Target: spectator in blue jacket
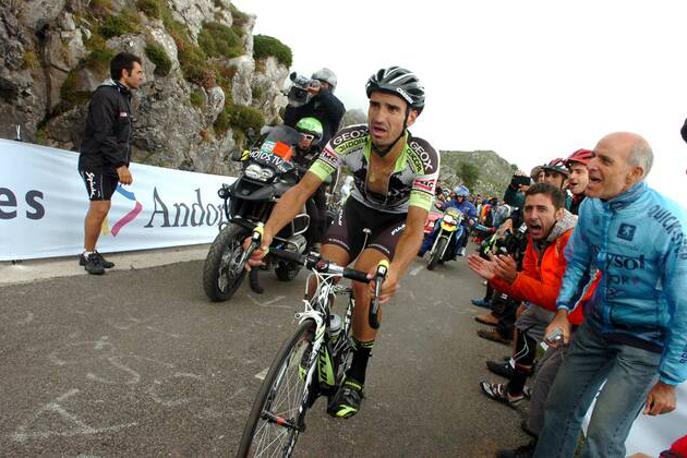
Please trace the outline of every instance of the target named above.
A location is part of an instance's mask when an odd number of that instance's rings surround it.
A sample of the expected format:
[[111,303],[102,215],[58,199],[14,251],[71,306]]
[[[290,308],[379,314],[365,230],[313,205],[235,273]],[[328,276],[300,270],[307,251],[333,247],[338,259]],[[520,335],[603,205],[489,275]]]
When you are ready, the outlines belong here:
[[641,136],[630,133],[615,133],[602,138],[594,149],[595,156],[589,163],[589,181],[586,198],[580,207],[579,220],[565,251],[567,266],[557,304],[558,312],[544,334],[549,337],[556,330],[562,333],[564,345],[570,340],[571,327],[567,317],[579,301],[593,269],[601,270],[601,280],[585,309],[586,319],[577,331],[547,399],[544,427],[534,457],[573,457],[582,419],[605,381],[596,401],[581,457],[625,457],[625,441],[640,410],[649,415],[659,415],[674,410],[676,405],[675,386],[687,380],[687,224],[687,216],[682,208],[646,185],[644,179],[651,169],[653,154],[649,144]]

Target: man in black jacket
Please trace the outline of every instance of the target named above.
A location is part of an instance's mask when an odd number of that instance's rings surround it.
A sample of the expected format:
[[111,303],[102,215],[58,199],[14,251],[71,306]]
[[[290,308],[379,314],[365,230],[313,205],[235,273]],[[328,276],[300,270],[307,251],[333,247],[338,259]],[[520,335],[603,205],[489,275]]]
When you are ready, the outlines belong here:
[[130,185],[133,181],[129,168],[131,153],[132,127],[131,90],[139,87],[144,78],[141,58],[127,53],[120,53],[113,58],[110,64],[111,79],[106,81],[93,93],[89,107],[84,138],[81,146],[78,169],[84,181],[90,202],[84,225],[84,250],[79,257],[79,263],[91,274],[103,274],[106,269],[115,265],[104,259],[102,255],[96,251],[96,245],[103,222],[107,216],[111,205],[111,197],[119,183]]
[[323,136],[320,142],[321,145],[326,145],[329,140],[337,131],[345,112],[345,108],[343,104],[334,94],[337,83],[336,75],[330,70],[326,68],[322,68],[312,75],[313,80],[319,81],[319,86],[311,86],[306,89],[311,95],[310,99],[306,104],[297,107],[290,105],[286,107],[284,115],[284,123],[288,126],[295,128],[297,123],[304,118],[313,117],[320,121],[323,127]]

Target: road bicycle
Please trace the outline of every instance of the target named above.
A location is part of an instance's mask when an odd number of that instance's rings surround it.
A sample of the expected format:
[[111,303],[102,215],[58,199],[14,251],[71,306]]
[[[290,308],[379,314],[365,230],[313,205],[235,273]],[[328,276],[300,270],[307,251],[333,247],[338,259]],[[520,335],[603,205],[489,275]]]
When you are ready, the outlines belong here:
[[[276,456],[289,457],[293,451],[299,435],[306,430],[305,417],[308,410],[320,396],[332,397],[343,380],[352,360],[351,320],[355,302],[351,288],[338,285],[336,281],[342,277],[365,283],[375,280],[375,289],[371,301],[368,319],[373,328],[378,329],[379,294],[388,269],[388,263],[385,259],[378,265],[375,277],[367,279],[367,273],[337,265],[313,253],[302,255],[293,252],[269,249],[270,255],[304,266],[312,272],[308,277],[303,311],[295,314],[298,325],[291,337],[286,340],[275,357],[257,395],[245,426],[237,456],[242,457]],[[348,303],[343,320],[330,310],[336,295],[348,296]],[[260,230],[255,231],[247,253],[252,253],[260,244]],[[308,286],[313,281],[317,282],[314,294],[308,295]]]

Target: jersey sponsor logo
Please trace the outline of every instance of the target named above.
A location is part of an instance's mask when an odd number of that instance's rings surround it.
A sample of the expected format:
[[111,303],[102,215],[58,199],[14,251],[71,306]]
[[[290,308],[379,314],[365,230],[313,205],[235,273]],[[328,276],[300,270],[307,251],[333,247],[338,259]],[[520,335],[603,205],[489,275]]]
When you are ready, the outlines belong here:
[[406,225],[405,223],[402,223],[391,231],[391,235],[394,236],[401,231],[405,229]]
[[671,242],[677,246],[675,250],[679,257],[683,260],[687,259],[687,239],[683,233],[681,223],[677,217],[673,215],[670,211],[658,205],[656,205],[649,210],[648,215],[661,224],[667,235],[671,237]]
[[624,223],[622,223],[619,228],[617,233],[617,237],[624,240],[628,241],[632,241],[634,237],[636,230],[636,226]]
[[415,141],[411,141],[410,146],[414,152],[418,155],[424,166],[425,171],[433,171],[435,167],[434,162],[432,159],[431,154],[422,147],[419,143]]
[[367,131],[363,129],[358,129],[354,130],[346,131],[340,133],[334,137],[331,141],[334,146],[338,146],[348,141],[358,139],[367,135]]
[[339,160],[338,154],[329,148],[325,148],[322,152],[318,158],[319,160],[323,160],[325,163],[334,167],[337,167]]
[[413,183],[413,188],[419,190],[432,193],[435,187],[436,179],[416,179]]
[[608,275],[608,283],[612,285],[626,285],[630,284],[635,285],[639,284],[640,280],[637,276],[617,275]]
[[606,260],[605,264],[606,268],[613,267],[632,271],[645,268],[645,257],[643,254],[638,257],[634,257],[611,253],[606,253]]
[[342,144],[337,146],[337,150],[341,151],[342,150],[349,150],[364,144],[368,141],[366,137],[359,137],[361,138],[351,140]]

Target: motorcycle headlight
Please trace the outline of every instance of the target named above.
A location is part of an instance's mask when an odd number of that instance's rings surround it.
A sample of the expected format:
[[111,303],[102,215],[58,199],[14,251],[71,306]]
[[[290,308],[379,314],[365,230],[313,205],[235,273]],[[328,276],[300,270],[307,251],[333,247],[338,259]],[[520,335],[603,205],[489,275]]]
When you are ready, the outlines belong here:
[[444,222],[448,224],[455,224],[456,222],[456,221],[453,217],[449,215],[445,215],[443,219]]
[[249,178],[265,182],[269,180],[274,177],[275,173],[271,168],[264,168],[257,164],[250,164],[244,171],[245,175]]

